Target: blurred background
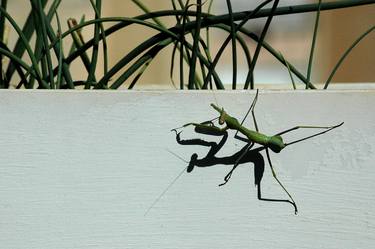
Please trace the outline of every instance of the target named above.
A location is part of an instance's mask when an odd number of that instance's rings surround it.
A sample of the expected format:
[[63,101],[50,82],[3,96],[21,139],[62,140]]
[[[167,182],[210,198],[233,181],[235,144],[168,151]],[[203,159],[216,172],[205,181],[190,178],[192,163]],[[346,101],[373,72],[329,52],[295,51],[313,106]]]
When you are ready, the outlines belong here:
[[[325,82],[334,66],[344,51],[364,32],[375,24],[375,5],[321,12],[319,28],[312,72],[312,83],[320,83]],[[283,54],[285,58],[299,70],[306,73],[316,13],[274,16],[269,32],[266,37],[266,41]],[[360,82],[375,82],[375,32],[372,32],[358,44],[339,69],[332,81],[341,83]],[[133,25],[132,27],[108,37],[109,59],[110,68],[127,53],[141,42],[155,34],[152,30]],[[136,88],[152,86],[165,87],[173,87],[169,75],[171,60],[172,45],[153,60],[147,71],[145,72]],[[275,84],[290,83],[290,79],[287,69],[283,66],[263,49],[255,70],[255,82],[263,84]],[[66,19],[73,17],[79,21],[84,14],[87,20],[95,18],[89,0],[63,0],[58,10],[64,31],[68,29]],[[102,3],[102,16],[112,16],[131,17],[143,14],[142,10],[131,1],[107,0]],[[8,1],[8,10],[18,23],[23,23],[31,9],[29,1],[19,0]],[[217,70],[224,83],[231,84],[232,74],[231,57],[231,47],[229,44],[226,51],[218,65]],[[227,33],[211,29],[211,54],[214,55],[226,37]],[[254,9],[261,1],[233,0],[232,5],[234,12]],[[171,9],[171,1],[165,1],[144,0],[143,3],[152,11]],[[228,13],[226,0],[215,0],[212,7],[211,14],[223,14]],[[238,76],[238,81],[242,82],[246,79],[247,66],[241,52],[239,56],[240,60]],[[87,73],[78,59],[74,66],[73,78],[87,78]],[[261,30],[265,21],[265,17],[248,22],[247,27],[256,32]],[[282,0],[279,6],[310,3],[318,2],[305,0],[295,1]],[[8,29],[8,43],[12,48],[17,36],[15,31]],[[161,18],[162,22],[168,27],[175,26],[175,18]],[[88,40],[93,36],[93,27],[83,29],[83,36]],[[100,63],[95,74],[99,77],[103,74],[103,67]],[[175,79],[178,79],[178,66],[175,66]],[[70,42],[66,41],[65,49],[66,53],[70,46]],[[255,49],[255,45],[251,39],[246,41]],[[207,6],[204,6],[203,10],[207,10]],[[105,27],[112,26],[107,23]]]

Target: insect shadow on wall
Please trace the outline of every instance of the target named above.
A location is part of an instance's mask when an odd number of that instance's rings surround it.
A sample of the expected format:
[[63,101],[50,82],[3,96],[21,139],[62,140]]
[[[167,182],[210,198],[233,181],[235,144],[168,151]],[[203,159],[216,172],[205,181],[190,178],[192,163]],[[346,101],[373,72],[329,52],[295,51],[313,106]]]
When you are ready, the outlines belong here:
[[[280,132],[274,135],[269,136],[259,132],[254,110],[258,97],[258,89],[252,103],[241,123],[235,118],[229,115],[224,109],[212,103],[211,106],[221,115],[214,119],[200,123],[188,123],[178,128],[172,129],[176,134],[176,140],[178,144],[185,145],[197,145],[210,147],[210,149],[205,157],[199,159],[196,153],[192,154],[189,164],[186,168],[187,172],[191,172],[196,167],[207,167],[221,164],[234,166],[232,168],[224,178],[224,182],[218,186],[226,185],[235,169],[241,164],[249,162],[254,162],[255,184],[258,191],[258,199],[264,201],[283,202],[290,203],[294,208],[295,215],[298,211],[296,203],[291,195],[278,178],[271,161],[270,154],[270,150],[275,153],[280,153],[286,147],[323,134],[341,126],[345,122],[332,126],[312,126],[300,125]],[[267,160],[274,178],[284,191],[288,195],[289,199],[270,199],[262,197],[260,184],[263,176],[264,168],[264,159],[260,152],[264,150],[266,152]],[[217,152],[219,152],[226,142],[228,137],[227,130],[236,130],[234,138],[247,143],[241,150],[231,156],[223,157],[216,157]],[[180,136],[181,132],[176,131],[188,126],[194,126],[194,131],[198,134],[203,134],[213,136],[222,136],[220,143],[209,142],[199,139],[182,140]],[[323,131],[302,138],[288,143],[284,142],[282,135],[298,129],[323,129]],[[255,130],[249,129],[242,125],[251,111]],[[180,174],[159,197],[147,211],[146,214],[151,208],[166,191],[177,179],[183,172]],[[219,126],[215,126],[214,121],[218,119]],[[259,147],[253,148],[257,145]]]

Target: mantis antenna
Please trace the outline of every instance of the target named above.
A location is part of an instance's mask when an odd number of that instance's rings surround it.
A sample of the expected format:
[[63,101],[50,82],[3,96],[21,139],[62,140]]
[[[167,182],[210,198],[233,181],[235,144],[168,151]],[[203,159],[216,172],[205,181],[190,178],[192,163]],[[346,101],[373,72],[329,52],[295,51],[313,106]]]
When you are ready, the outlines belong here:
[[[147,215],[149,211],[153,208],[164,195],[173,185],[187,169],[187,167],[185,167],[174,179],[164,190],[154,201],[146,211],[144,215],[145,216]],[[165,149],[169,152],[178,158],[187,163],[189,163],[189,162],[185,160],[181,157],[175,153],[169,150],[169,149]]]

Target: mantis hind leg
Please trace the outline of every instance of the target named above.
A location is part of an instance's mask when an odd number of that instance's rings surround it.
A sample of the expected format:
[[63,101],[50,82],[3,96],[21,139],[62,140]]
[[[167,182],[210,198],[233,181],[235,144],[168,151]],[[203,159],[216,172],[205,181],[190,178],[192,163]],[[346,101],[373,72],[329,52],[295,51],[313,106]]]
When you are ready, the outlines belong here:
[[295,202],[285,199],[277,199],[263,198],[261,192],[261,184],[260,182],[257,186],[257,198],[262,201],[266,201],[279,202],[284,202],[292,204],[295,210],[295,214],[297,214],[298,210],[296,205]]
[[[297,214],[298,210],[296,204],[294,200],[290,194],[277,177],[276,173],[273,167],[270,157],[268,148],[266,148],[266,153],[268,162],[272,172],[272,174],[275,179],[282,188],[286,193],[289,196],[290,200],[285,200],[263,199],[261,200],[272,201],[276,201],[287,202],[293,205],[293,206],[295,210],[295,214]],[[258,200],[260,196],[260,184],[258,187]]]

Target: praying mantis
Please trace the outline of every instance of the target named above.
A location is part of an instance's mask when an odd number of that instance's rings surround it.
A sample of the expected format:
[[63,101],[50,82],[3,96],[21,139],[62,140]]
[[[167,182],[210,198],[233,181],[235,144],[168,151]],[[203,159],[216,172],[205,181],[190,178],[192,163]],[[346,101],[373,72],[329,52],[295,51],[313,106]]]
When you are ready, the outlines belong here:
[[[210,105],[219,113],[219,117],[202,123],[188,123],[178,128],[172,129],[172,131],[175,131],[177,136],[177,141],[182,144],[181,140],[179,136],[181,132],[177,134],[177,129],[184,128],[190,126],[194,126],[195,132],[210,135],[222,135],[226,134],[227,130],[235,130],[236,132],[234,138],[245,142],[248,144],[241,150],[241,154],[235,154],[239,157],[233,161],[233,167],[224,178],[224,182],[218,186],[224,186],[229,180],[234,171],[241,162],[245,156],[251,155],[258,156],[258,152],[265,150],[267,158],[273,177],[289,197],[289,199],[267,199],[261,197],[260,188],[260,180],[258,183],[258,200],[269,201],[285,202],[293,204],[295,215],[298,211],[296,203],[291,195],[278,178],[271,161],[270,154],[270,150],[275,153],[280,153],[285,147],[323,134],[341,126],[345,123],[343,122],[333,126],[311,126],[301,125],[285,130],[273,135],[267,135],[260,132],[257,123],[255,115],[255,107],[258,97],[258,89],[250,107],[241,123],[235,118],[230,115],[223,109],[214,104]],[[284,142],[282,135],[298,129],[323,129],[323,131],[314,134],[288,143]],[[215,155],[218,150],[217,148],[213,154],[209,152],[204,159],[198,159],[196,154],[193,155],[186,171],[191,172],[194,166],[198,166],[202,167],[207,166],[209,161],[213,162],[216,158]],[[255,130],[252,130],[242,125],[251,111]],[[217,119],[220,126],[217,126],[212,122]],[[255,145],[259,145],[259,147],[252,149]],[[205,164],[201,162],[206,162],[206,166]]]

